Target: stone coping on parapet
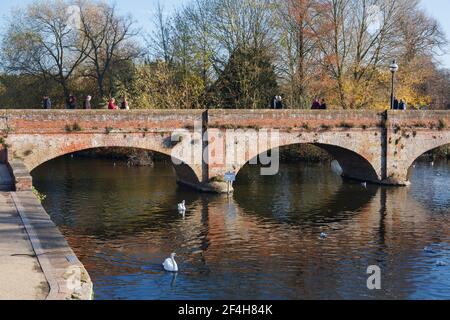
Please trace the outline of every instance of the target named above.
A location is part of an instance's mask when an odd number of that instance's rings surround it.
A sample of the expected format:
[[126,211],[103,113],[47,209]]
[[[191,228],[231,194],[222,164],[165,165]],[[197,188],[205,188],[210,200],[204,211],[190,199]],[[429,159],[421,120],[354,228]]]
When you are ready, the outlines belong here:
[[27,234],[30,240],[33,249],[50,288],[49,294],[46,300],[93,300],[93,284],[86,270],[74,253],[59,230],[33,193],[32,191],[11,192],[12,199],[21,218]]

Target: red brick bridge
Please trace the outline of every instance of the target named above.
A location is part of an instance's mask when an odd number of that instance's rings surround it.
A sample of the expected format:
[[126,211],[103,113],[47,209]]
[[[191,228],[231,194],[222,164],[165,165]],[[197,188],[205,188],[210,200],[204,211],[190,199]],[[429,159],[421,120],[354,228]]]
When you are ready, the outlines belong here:
[[[416,159],[425,152],[450,143],[450,111],[390,111],[379,113],[370,111],[247,110],[144,110],[120,111],[98,110],[11,110],[5,109],[0,111],[0,160],[8,165],[15,179],[15,189],[20,190],[30,189],[32,185],[30,172],[42,163],[63,155],[87,149],[106,147],[123,147],[138,148],[155,151],[179,160],[174,166],[179,182],[205,191],[223,192],[227,189],[223,178],[227,171],[237,172],[252,159],[278,147],[297,144],[313,144],[329,152],[340,164],[343,170],[343,176],[373,183],[396,185],[408,185],[408,170]],[[236,139],[230,137],[229,132],[234,132]],[[265,139],[260,132],[269,132]],[[246,139],[239,139],[249,132]]]

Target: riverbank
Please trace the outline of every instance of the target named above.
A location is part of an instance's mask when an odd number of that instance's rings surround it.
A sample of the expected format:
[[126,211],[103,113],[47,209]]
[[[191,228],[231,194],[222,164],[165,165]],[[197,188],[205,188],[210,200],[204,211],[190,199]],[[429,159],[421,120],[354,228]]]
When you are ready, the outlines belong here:
[[49,287],[44,274],[41,268],[18,212],[9,192],[0,192],[0,282],[2,285],[0,288],[0,300],[45,300],[49,293]]
[[[411,185],[407,188],[395,188],[372,185],[363,186],[358,182],[342,179],[331,171],[327,163],[313,164],[298,163],[280,166],[279,175],[261,176],[258,166],[245,166],[237,177],[234,194],[228,197],[199,193],[188,188],[178,187],[171,163],[155,163],[155,168],[141,167],[113,166],[113,161],[72,158],[53,159],[32,172],[35,187],[47,196],[44,207],[52,215],[76,254],[81,257],[95,284],[96,300],[120,300],[285,299],[412,299],[448,299],[449,276],[446,267],[436,267],[436,260],[447,260],[449,248],[445,242],[450,231],[443,227],[448,219],[450,169],[447,162],[419,162],[411,171]],[[360,281],[366,274],[367,265],[382,263],[386,288],[376,292],[367,290],[366,281]],[[179,255],[176,259],[181,271],[178,275],[166,274],[161,264],[173,251]],[[188,209],[185,216],[179,214],[175,205],[185,199]],[[431,246],[435,252],[431,255],[422,249]],[[326,240],[319,238],[322,232],[329,234]]]
[[[0,284],[0,300],[89,300],[93,298],[93,284],[87,272],[45,210],[36,196],[31,190],[15,192],[5,190],[5,181],[17,181],[15,177],[5,178],[5,170],[0,170],[2,172],[0,184],[4,187],[0,193]],[[5,169],[6,165],[0,165],[0,168]],[[15,186],[10,186],[12,190]]]

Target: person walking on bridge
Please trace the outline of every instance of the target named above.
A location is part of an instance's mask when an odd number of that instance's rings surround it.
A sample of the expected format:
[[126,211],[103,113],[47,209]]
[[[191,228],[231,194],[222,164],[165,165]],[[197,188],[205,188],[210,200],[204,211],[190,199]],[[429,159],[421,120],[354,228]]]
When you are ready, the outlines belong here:
[[76,105],[77,101],[76,97],[72,94],[70,94],[68,99],[67,102],[67,108],[70,109],[76,109]]
[[273,96],[270,103],[270,108],[272,109],[276,109],[276,97],[278,96]]
[[401,99],[399,105],[398,109],[401,110],[406,111],[407,109],[407,104],[405,100],[406,99]]
[[125,95],[122,97],[122,101],[121,104],[120,109],[125,110],[129,110],[129,103],[126,96]]
[[321,105],[320,102],[318,98],[316,98],[313,102],[311,109],[313,110],[317,110],[320,109]]
[[45,109],[51,109],[52,105],[51,100],[48,95],[46,95],[43,97],[42,104],[42,108]]
[[89,95],[87,95],[84,100],[83,103],[83,109],[91,109],[91,101],[92,97]]
[[110,98],[108,105],[108,109],[111,110],[117,110],[119,109],[117,105],[115,103],[115,98]]
[[393,109],[394,110],[398,110],[399,108],[399,102],[397,98],[394,98]]
[[276,109],[283,109],[283,106],[282,97],[278,95],[277,97],[276,95],[275,108]]

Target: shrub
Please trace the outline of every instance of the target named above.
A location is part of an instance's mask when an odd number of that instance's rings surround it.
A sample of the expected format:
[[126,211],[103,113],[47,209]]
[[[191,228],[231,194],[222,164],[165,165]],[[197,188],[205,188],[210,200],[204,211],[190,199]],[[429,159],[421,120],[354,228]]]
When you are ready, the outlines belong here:
[[65,131],[69,133],[72,132],[72,128],[68,123],[65,127]]
[[41,193],[34,187],[32,187],[32,191],[33,193],[39,201],[40,202],[42,203],[46,198],[46,195],[45,195]]
[[341,122],[340,127],[345,128],[349,128],[347,129],[352,128],[354,127],[354,125],[346,122]]
[[78,123],[74,123],[72,127],[72,130],[76,132],[82,131],[82,129]]

